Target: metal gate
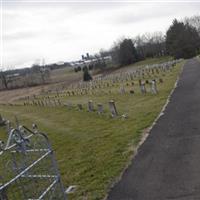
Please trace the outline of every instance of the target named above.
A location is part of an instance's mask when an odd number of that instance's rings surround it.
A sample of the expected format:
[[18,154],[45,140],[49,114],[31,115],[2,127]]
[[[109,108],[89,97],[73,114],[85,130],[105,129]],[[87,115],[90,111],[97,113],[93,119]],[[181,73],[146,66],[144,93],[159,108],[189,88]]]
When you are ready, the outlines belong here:
[[0,143],[1,148],[0,151],[0,200],[65,200],[67,199],[57,166],[52,148],[46,135],[40,132],[36,129],[33,131],[24,126],[21,126],[15,129],[11,129],[9,132],[7,144]]

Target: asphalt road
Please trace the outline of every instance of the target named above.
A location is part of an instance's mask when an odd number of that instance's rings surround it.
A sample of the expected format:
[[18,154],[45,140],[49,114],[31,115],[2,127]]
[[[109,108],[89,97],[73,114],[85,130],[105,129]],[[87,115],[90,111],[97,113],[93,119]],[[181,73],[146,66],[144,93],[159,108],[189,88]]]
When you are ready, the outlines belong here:
[[194,59],[189,59],[185,65],[177,87],[174,92],[166,109],[163,116],[161,116],[151,131],[149,136],[139,149],[138,153],[127,170],[124,173],[121,180],[112,188],[107,199],[108,200],[200,200],[200,63]]

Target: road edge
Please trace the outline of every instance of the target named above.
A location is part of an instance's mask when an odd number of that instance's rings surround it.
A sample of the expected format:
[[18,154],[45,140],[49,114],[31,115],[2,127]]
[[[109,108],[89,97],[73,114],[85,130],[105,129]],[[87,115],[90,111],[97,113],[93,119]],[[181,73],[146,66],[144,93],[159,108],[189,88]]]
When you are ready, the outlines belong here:
[[151,125],[151,126],[143,130],[139,143],[135,146],[133,150],[133,154],[128,161],[126,165],[120,174],[113,182],[108,189],[106,196],[102,199],[105,200],[107,200],[109,193],[112,189],[121,179],[124,173],[132,163],[132,162],[138,153],[138,151],[139,149],[146,140],[150,134],[151,131],[156,124],[158,120],[159,120],[161,116],[163,116],[166,109],[168,105],[175,90],[178,86],[179,81],[181,76],[183,72],[184,67],[187,61],[185,59],[182,64],[181,69],[177,76],[174,86],[171,91],[167,98],[165,103],[162,108],[160,112]]

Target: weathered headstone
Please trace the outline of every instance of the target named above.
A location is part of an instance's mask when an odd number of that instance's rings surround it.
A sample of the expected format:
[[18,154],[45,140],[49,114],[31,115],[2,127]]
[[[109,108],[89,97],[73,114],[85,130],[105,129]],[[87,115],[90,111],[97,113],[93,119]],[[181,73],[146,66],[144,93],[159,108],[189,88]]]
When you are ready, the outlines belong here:
[[109,103],[109,107],[111,114],[112,117],[114,117],[118,116],[118,114],[115,103],[113,100],[110,100]]
[[77,104],[78,109],[79,111],[83,110],[83,108],[82,104]]
[[142,94],[145,94],[146,92],[145,82],[143,81],[141,81],[140,85],[140,89]]
[[161,77],[159,80],[159,83],[163,83],[163,79]]
[[0,113],[0,126],[2,126],[6,125],[6,120],[3,118],[2,117]]
[[151,85],[151,90],[152,94],[157,94],[158,92],[157,87],[156,80],[152,80]]
[[97,106],[98,110],[98,114],[102,114],[104,112],[103,107],[103,105],[102,104],[98,104]]
[[88,103],[88,110],[89,112],[93,112],[94,110],[94,105],[92,100],[91,99]]
[[120,86],[120,94],[125,94],[125,89],[123,85],[121,88]]
[[65,104],[68,109],[71,109],[72,107],[72,103],[70,102],[68,102]]
[[61,99],[57,99],[58,105],[61,106],[62,104],[60,100]]

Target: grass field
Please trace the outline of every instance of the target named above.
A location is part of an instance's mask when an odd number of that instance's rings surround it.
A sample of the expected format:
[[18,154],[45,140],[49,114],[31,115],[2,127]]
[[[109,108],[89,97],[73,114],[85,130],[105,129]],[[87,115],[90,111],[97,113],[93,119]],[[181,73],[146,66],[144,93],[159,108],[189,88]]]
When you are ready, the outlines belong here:
[[[44,108],[33,106],[0,106],[0,113],[6,118],[14,121],[14,115],[17,115],[21,123],[29,126],[35,122],[39,127],[39,129],[47,133],[54,148],[64,184],[66,187],[70,185],[77,185],[78,189],[75,193],[69,196],[69,200],[81,200],[85,199],[92,200],[99,200],[104,198],[113,182],[117,180],[121,173],[132,157],[134,150],[141,138],[145,129],[150,126],[158,115],[166,101],[167,98],[174,85],[181,70],[183,63],[176,65],[172,72],[169,72],[163,77],[164,83],[158,85],[159,93],[155,95],[148,93],[145,95],[141,95],[138,88],[133,96],[130,94],[120,95],[116,87],[113,93],[105,95],[100,93],[90,96],[64,97],[61,101],[71,101],[74,103],[81,103],[86,104],[88,100],[92,99],[96,103],[102,103],[106,105],[109,100],[114,99],[120,114],[126,113],[129,119],[123,119],[120,117],[114,119],[109,116],[108,111],[108,107],[106,107],[106,113],[102,115],[87,112],[85,107],[82,112],[74,108],[70,110],[65,107],[44,107]],[[0,128],[0,138],[5,138],[5,132]]]

